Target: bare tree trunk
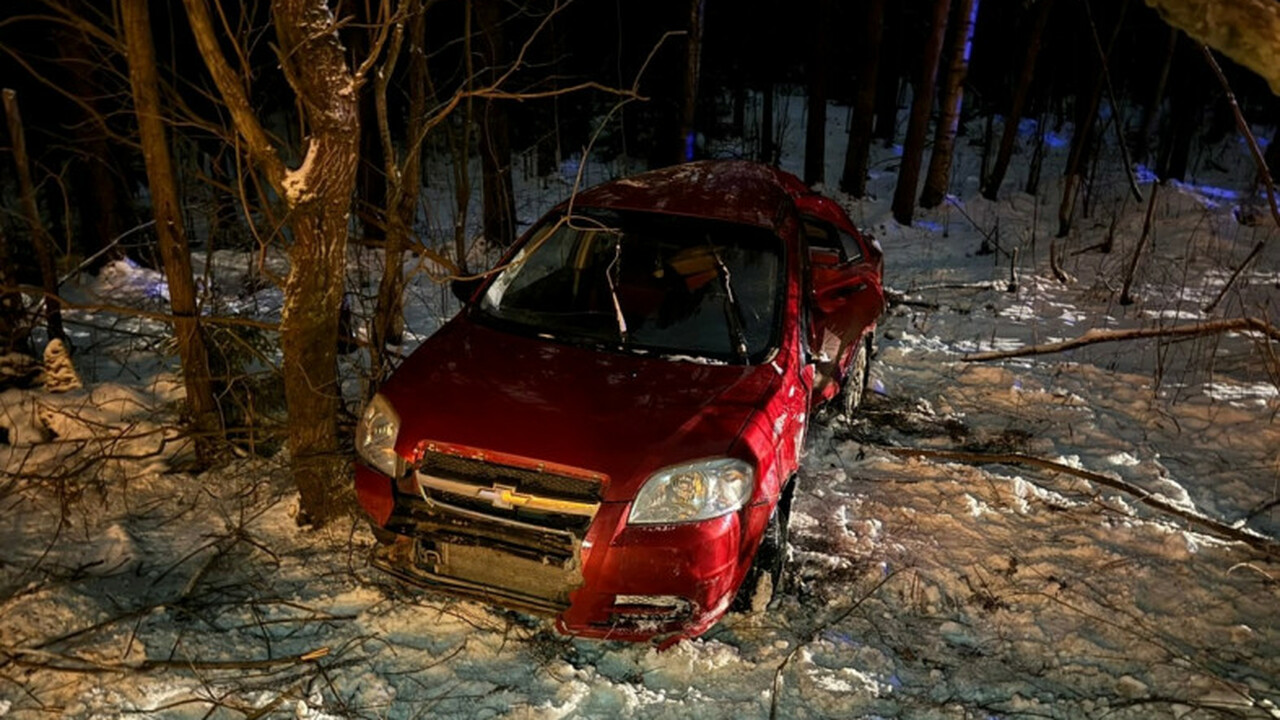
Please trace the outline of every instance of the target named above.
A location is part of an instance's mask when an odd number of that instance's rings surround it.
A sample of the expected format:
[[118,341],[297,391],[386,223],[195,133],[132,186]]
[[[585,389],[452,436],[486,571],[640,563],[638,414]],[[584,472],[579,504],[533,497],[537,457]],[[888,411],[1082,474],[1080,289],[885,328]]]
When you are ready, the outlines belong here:
[[1093,136],[1093,130],[1106,83],[1108,70],[1107,66],[1124,21],[1129,0],[1121,0],[1117,20],[1099,63],[1098,73],[1086,102],[1084,114],[1077,114],[1077,124],[1073,135],[1064,176],[1063,193],[1059,208],[1059,224],[1058,237],[1065,237],[1070,232],[1077,188],[1083,174],[1082,167]]
[[867,4],[864,26],[865,34],[862,41],[857,76],[858,84],[849,132],[849,139],[839,188],[856,198],[865,196],[877,87],[886,0],[871,0]]
[[199,318],[187,240],[161,110],[154,48],[147,0],[122,0],[120,5],[130,81],[146,170],[159,248],[169,289],[175,338],[180,359],[188,410],[195,432],[195,446],[199,463],[209,463],[215,434],[221,431],[221,423],[212,387],[208,355]]
[[33,350],[29,343],[29,328],[23,317],[23,303],[21,293],[10,289],[17,286],[16,267],[9,240],[0,224],[0,353],[17,352],[32,354]]
[[998,154],[990,174],[984,178],[983,196],[990,200],[995,200],[1008,168],[1018,133],[1018,127],[1024,111],[1042,42],[1043,33],[1055,0],[1039,0],[1038,6],[1029,37],[1023,65],[1013,94],[1010,112],[1006,115]]
[[[421,146],[409,146],[402,166],[398,166],[395,150],[392,145],[386,99],[387,85],[399,56],[403,31],[402,26],[396,29],[383,71],[376,82],[377,117],[389,183],[388,231],[386,236],[384,272],[380,281],[371,334],[371,388],[376,387],[391,369],[385,351],[390,344],[399,344],[403,331],[402,309],[404,285],[403,256],[410,243],[418,207],[421,184]],[[426,113],[427,68],[425,48],[425,9],[421,0],[412,0],[409,15],[409,99],[407,137],[420,137]]]
[[827,93],[827,69],[830,53],[831,0],[818,0],[818,18],[815,41],[811,47],[806,69],[808,78],[807,116],[803,174],[805,183],[811,185],[825,182],[825,150]]
[[1023,191],[1034,197],[1038,194],[1038,186],[1040,179],[1043,162],[1046,130],[1047,112],[1042,111],[1037,121],[1035,145],[1029,167],[1027,180]]
[[872,137],[883,141],[886,147],[891,146],[896,136],[897,117],[900,87],[899,69],[901,65],[903,30],[903,3],[891,2],[886,5],[885,21],[887,28],[882,39],[876,97],[875,123]]
[[957,19],[961,22],[951,29],[952,53],[946,88],[941,105],[941,115],[939,119],[924,188],[920,197],[920,205],[925,208],[936,207],[943,200],[949,187],[952,159],[963,99],[963,87],[967,74],[974,27],[979,7],[979,0],[959,0]]
[[1157,81],[1144,107],[1138,135],[1133,144],[1135,162],[1145,162],[1150,151],[1148,147],[1150,137],[1155,131],[1159,115],[1159,111],[1164,95],[1177,44],[1177,40],[1179,31],[1175,28],[1170,28],[1165,55]]
[[776,164],[777,160],[773,129],[775,112],[774,105],[775,86],[771,78],[766,78],[761,91],[762,97],[762,105],[760,121],[760,150],[759,161],[768,164]]
[[308,130],[306,150],[301,167],[288,170],[253,111],[239,75],[225,60],[205,0],[184,0],[197,44],[249,154],[288,207],[292,243],[289,248],[290,271],[285,284],[281,324],[285,393],[289,412],[288,435],[294,480],[301,497],[299,521],[321,524],[345,508],[347,465],[337,443],[337,411],[341,400],[336,365],[339,313],[343,294],[349,224],[359,151],[358,93],[364,77],[351,71],[337,33],[337,22],[325,0],[272,0],[272,16],[286,77],[295,93]]
[[[515,207],[512,184],[509,124],[506,105],[500,100],[486,99],[481,110],[479,146],[482,168],[483,229],[487,242],[502,247],[509,247],[515,240]],[[506,42],[502,24],[501,0],[476,0],[475,9],[476,17],[485,40],[485,54],[490,80],[497,80],[507,63]]]
[[676,140],[678,152],[676,156],[682,161],[693,160],[696,141],[695,132],[695,123],[700,76],[705,0],[689,0],[689,15],[682,103],[682,111],[678,134]]
[[911,225],[915,204],[916,191],[922,162],[923,148],[933,101],[937,71],[947,24],[950,0],[933,0],[932,21],[922,54],[922,74],[915,88],[910,118],[892,208],[894,218],[903,225]]
[[1267,147],[1265,155],[1265,161],[1270,173],[1274,177],[1280,177],[1280,122],[1278,122],[1271,139]]
[[62,325],[61,306],[58,296],[58,283],[53,251],[53,243],[40,217],[35,188],[31,177],[25,142],[25,135],[16,92],[11,89],[4,89],[3,98],[14,159],[18,178],[21,208],[30,232],[41,274],[48,336],[50,340],[57,339],[69,344]]

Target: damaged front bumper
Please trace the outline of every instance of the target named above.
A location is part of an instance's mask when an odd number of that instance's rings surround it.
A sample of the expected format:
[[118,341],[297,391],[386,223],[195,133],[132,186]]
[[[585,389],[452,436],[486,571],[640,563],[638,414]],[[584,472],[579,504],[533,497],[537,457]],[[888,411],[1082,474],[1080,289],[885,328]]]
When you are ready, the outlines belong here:
[[557,630],[569,634],[620,640],[658,641],[701,634],[721,618],[739,581],[744,562],[738,513],[703,522],[670,526],[626,526],[627,503],[601,502],[597,490],[556,477],[524,477],[515,472],[494,483],[492,464],[459,463],[449,458],[442,467],[429,464],[396,483],[369,468],[357,467],[357,494],[378,525],[402,536],[400,541],[376,550],[372,564],[403,581],[445,593],[555,617]]

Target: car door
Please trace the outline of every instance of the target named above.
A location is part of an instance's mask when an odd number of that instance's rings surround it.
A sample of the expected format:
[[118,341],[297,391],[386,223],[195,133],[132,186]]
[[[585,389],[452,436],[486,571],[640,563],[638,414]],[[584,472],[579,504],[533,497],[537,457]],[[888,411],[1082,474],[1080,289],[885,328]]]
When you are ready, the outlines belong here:
[[815,365],[814,401],[828,400],[839,391],[839,383],[847,372],[858,343],[882,312],[884,303],[880,277],[880,256],[877,249],[858,233],[839,206],[825,197],[813,195],[799,198],[797,202],[808,247],[810,281],[809,302],[809,342]]

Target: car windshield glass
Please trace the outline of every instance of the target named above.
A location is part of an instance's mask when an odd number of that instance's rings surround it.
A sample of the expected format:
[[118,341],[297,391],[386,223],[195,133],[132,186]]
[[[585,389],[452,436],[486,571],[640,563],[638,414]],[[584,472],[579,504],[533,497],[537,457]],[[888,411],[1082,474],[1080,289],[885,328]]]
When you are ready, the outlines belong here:
[[781,243],[773,233],[757,227],[652,213],[592,211],[552,219],[531,234],[530,239],[488,287],[479,304],[481,314],[568,341],[579,340],[616,344],[625,348],[734,362],[757,361],[773,347],[782,278]]

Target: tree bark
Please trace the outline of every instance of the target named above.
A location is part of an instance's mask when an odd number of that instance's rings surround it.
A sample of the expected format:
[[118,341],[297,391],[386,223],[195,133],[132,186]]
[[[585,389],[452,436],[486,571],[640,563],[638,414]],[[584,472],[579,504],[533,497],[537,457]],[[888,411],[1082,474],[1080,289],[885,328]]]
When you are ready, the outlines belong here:
[[305,157],[298,169],[287,169],[253,111],[240,78],[223,56],[205,0],[184,0],[197,45],[247,150],[287,206],[292,242],[288,249],[290,269],[285,285],[280,329],[286,402],[289,410],[288,435],[294,480],[301,496],[299,522],[321,524],[345,508],[348,494],[347,465],[337,443],[337,411],[341,400],[336,365],[339,315],[343,293],[350,214],[359,150],[358,93],[364,77],[348,68],[344,49],[337,36],[337,22],[325,0],[272,0],[272,16],[286,77],[295,94],[308,131]]
[[1015,88],[1009,112],[1006,116],[999,149],[990,175],[984,178],[983,197],[995,201],[1011,160],[1012,153],[1018,134],[1018,128],[1025,108],[1042,42],[1043,33],[1055,0],[1040,0],[1029,36],[1025,58]]
[[59,339],[69,346],[62,323],[61,306],[58,296],[58,282],[53,250],[53,243],[40,216],[35,187],[32,180],[26,151],[24,130],[16,92],[11,89],[3,89],[3,98],[14,159],[17,172],[21,208],[30,232],[41,274],[48,336],[50,340]]
[[1141,163],[1146,161],[1150,151],[1148,147],[1150,137],[1156,130],[1156,125],[1160,114],[1159,110],[1164,97],[1170,71],[1175,53],[1179,31],[1175,28],[1170,28],[1165,54],[1157,80],[1152,92],[1148,97],[1144,108],[1138,135],[1133,144],[1133,158],[1135,162]]
[[849,133],[849,138],[840,185],[841,190],[857,198],[865,196],[877,87],[886,0],[870,0],[867,5],[864,26],[865,33],[862,42],[857,75],[857,88]]
[[705,0],[690,0],[682,101],[681,119],[678,130],[678,137],[674,140],[678,152],[674,155],[681,161],[687,162],[694,158],[696,141],[695,124],[700,76]]
[[[483,231],[487,242],[500,247],[509,247],[515,240],[515,207],[512,182],[511,149],[507,108],[502,100],[486,99],[481,110],[479,146],[482,168]],[[497,80],[508,62],[500,0],[476,0],[475,11],[485,43],[485,54],[490,80]]]
[[211,460],[213,436],[221,431],[221,423],[213,392],[208,355],[199,318],[188,244],[161,109],[154,47],[147,0],[121,0],[120,8],[127,55],[129,76],[146,170],[159,248],[167,281],[174,320],[173,324],[186,394],[187,409],[193,426],[198,461],[203,465]]
[[903,3],[893,2],[886,4],[884,21],[887,27],[883,32],[881,47],[875,106],[875,120],[872,138],[884,141],[886,147],[891,146],[896,136],[900,84],[899,71],[901,64],[903,30],[902,29]]
[[980,6],[978,0],[959,0],[957,19],[961,22],[951,29],[952,53],[946,87],[941,105],[941,115],[939,119],[924,188],[920,197],[920,205],[925,208],[935,207],[943,201],[949,186],[951,166],[963,98],[963,86],[966,79],[976,17]]
[[921,76],[916,85],[899,174],[892,205],[893,216],[900,224],[911,225],[917,187],[922,162],[923,148],[933,101],[937,71],[947,24],[951,0],[934,0],[931,24],[922,53]]
[[16,266],[10,246],[8,237],[0,225],[0,353],[19,352],[26,354],[33,354],[29,341],[29,328],[24,321],[22,294],[14,289],[20,284],[15,272]]
[[[774,100],[775,88],[771,77],[766,77],[761,91],[762,101],[760,124],[760,151],[759,158],[760,162],[773,165],[777,164],[777,156],[773,132],[774,128]],[[768,68],[764,72],[769,73]]]
[[1064,176],[1063,193],[1059,208],[1059,224],[1058,237],[1066,237],[1070,231],[1074,209],[1076,191],[1083,174],[1082,166],[1088,149],[1094,136],[1093,132],[1103,92],[1106,86],[1109,60],[1123,24],[1129,0],[1121,0],[1115,26],[1100,59],[1098,72],[1082,113],[1077,113],[1077,123],[1073,135]]
[[[377,387],[391,370],[385,350],[390,344],[399,344],[403,331],[402,315],[404,286],[403,255],[410,245],[419,202],[422,146],[409,146],[401,165],[392,143],[386,98],[388,84],[401,50],[404,20],[395,31],[383,72],[379,74],[375,89],[379,134],[382,139],[389,189],[388,226],[385,247],[384,271],[380,282],[371,332],[371,389]],[[407,137],[417,137],[421,134],[426,112],[427,66],[425,48],[425,9],[421,0],[411,0],[407,21],[409,25],[409,97]]]
[[807,115],[804,158],[804,182],[809,185],[825,182],[827,86],[827,67],[829,63],[830,49],[831,0],[818,0],[818,18],[815,41],[811,47],[806,69],[808,82]]

